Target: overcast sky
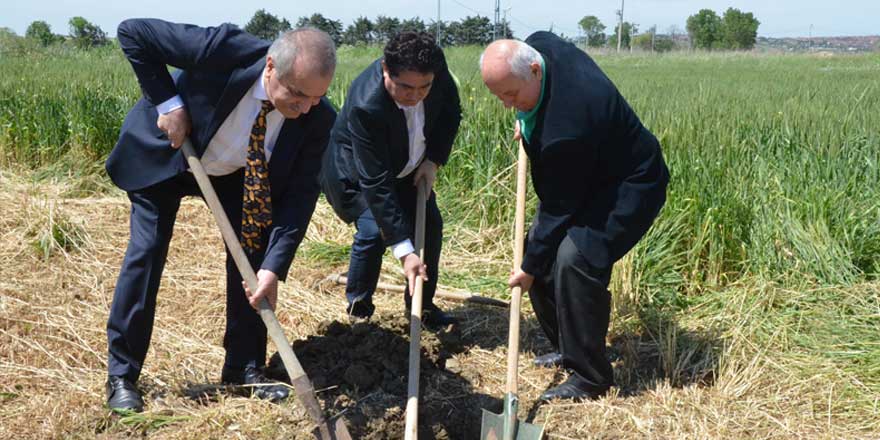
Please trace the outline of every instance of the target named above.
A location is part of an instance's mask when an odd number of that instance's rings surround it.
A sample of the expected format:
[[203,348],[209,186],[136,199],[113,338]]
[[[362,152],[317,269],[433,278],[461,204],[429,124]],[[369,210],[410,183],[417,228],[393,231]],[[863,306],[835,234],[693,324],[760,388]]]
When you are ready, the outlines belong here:
[[[67,34],[69,17],[80,15],[98,25],[110,36],[114,36],[116,27],[121,20],[132,17],[154,17],[203,25],[211,25],[228,22],[244,25],[258,8],[262,8],[273,14],[287,18],[294,24],[299,16],[320,12],[329,18],[341,20],[345,27],[359,16],[374,18],[380,14],[402,18],[417,16],[428,22],[437,18],[438,0],[356,0],[265,0],[258,2],[217,0],[0,0],[0,27],[9,27],[21,36],[33,20],[46,20],[56,34]],[[720,16],[729,6],[753,13],[760,20],[759,35],[774,37],[812,36],[880,35],[880,0],[625,0],[625,20],[637,23],[641,31],[657,24],[659,32],[666,32],[672,25],[684,30],[686,18],[703,8],[714,9]],[[578,32],[577,21],[585,15],[597,15],[610,29],[615,21],[615,11],[620,8],[619,0],[587,1],[563,0],[501,0],[501,10],[505,11],[516,36],[522,39],[534,31],[552,29],[573,37]],[[483,15],[493,18],[495,0],[440,0],[440,16],[443,21],[456,20],[468,15]]]

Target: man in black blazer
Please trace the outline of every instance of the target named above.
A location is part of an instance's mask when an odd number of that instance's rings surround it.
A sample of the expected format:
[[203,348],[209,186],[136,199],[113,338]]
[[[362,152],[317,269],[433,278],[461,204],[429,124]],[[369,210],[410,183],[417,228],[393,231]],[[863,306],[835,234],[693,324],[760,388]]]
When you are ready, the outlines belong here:
[[[202,195],[178,147],[189,136],[248,255],[259,281],[257,292],[245,291],[240,274],[227,251],[226,331],[224,341],[226,356],[222,371],[222,382],[245,385],[268,383],[262,372],[266,355],[266,329],[254,307],[265,297],[274,308],[279,280],[284,280],[313,212],[320,189],[317,176],[336,113],[324,97],[337,64],[332,40],[323,32],[309,28],[286,33],[271,44],[228,24],[205,28],[150,19],[125,20],[118,28],[118,42],[135,72],[143,94],[123,123],[118,142],[106,161],[106,170],[114,183],[127,192],[132,205],[130,220],[131,235],[115,290],[107,326],[108,344],[108,405],[114,409],[143,410],[143,400],[135,385],[141,372],[151,337],[157,293],[181,197]],[[245,387],[261,398],[280,400],[287,396],[287,387],[272,385]],[[168,65],[178,69],[174,75],[168,74]]]
[[[372,295],[376,287],[385,246],[391,247],[393,255],[402,262],[409,286],[413,286],[416,276],[426,277],[424,288],[423,322],[430,328],[445,326],[454,320],[431,302],[436,288],[442,236],[442,219],[432,190],[426,208],[425,263],[414,252],[413,244],[416,203],[416,181],[425,180],[430,190],[433,185],[438,168],[446,163],[461,120],[461,111],[457,88],[448,70],[443,52],[428,33],[404,32],[392,38],[386,45],[383,58],[375,61],[352,82],[339,116],[334,125],[329,146],[323,160],[322,186],[328,200],[341,219],[348,223],[355,222],[357,228],[351,252],[346,293],[349,302],[348,313],[355,318],[369,319],[373,312]],[[408,309],[410,302],[409,293],[403,294]]]
[[510,40],[495,41],[486,49],[481,59],[481,74],[486,85],[506,106],[517,108],[517,138],[521,137],[530,161],[532,181],[540,202],[529,232],[522,266],[510,276],[509,285],[519,285],[528,292],[539,322],[557,351],[535,359],[540,366],[561,365],[573,371],[564,383],[548,390],[541,396],[541,400],[595,398],[605,393],[613,384],[613,371],[605,353],[605,342],[610,316],[610,294],[607,289],[613,264],[630,250],[646,233],[665,202],[665,191],[669,178],[658,141],[645,127],[612,83],[590,57],[575,46],[548,32],[536,32],[522,42]]

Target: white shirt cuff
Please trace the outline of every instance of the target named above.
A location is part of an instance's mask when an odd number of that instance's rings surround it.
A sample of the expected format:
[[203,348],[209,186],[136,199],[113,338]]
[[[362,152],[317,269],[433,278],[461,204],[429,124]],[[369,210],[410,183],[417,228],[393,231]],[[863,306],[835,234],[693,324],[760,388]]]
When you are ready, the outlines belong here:
[[168,113],[179,108],[184,107],[184,103],[179,95],[175,95],[175,96],[156,106],[158,112],[163,115]]
[[405,240],[391,246],[393,255],[398,260],[408,254],[416,251],[410,239]]

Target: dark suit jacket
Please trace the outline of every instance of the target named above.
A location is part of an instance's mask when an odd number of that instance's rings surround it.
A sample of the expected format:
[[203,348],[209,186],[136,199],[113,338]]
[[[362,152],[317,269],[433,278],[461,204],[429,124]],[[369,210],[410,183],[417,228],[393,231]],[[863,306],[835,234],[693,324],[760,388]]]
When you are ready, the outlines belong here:
[[[106,169],[113,182],[127,192],[142,189],[187,171],[187,165],[181,151],[171,148],[166,135],[157,128],[157,105],[179,94],[186,106],[192,122],[191,141],[198,154],[202,154],[219,127],[262,73],[269,44],[229,24],[205,28],[150,19],[133,19],[122,22],[118,29],[119,44],[133,67],[144,96],[126,116],[117,143],[106,162]],[[269,237],[262,268],[272,271],[284,279],[313,212],[320,189],[318,178],[321,157],[326,147],[336,111],[323,98],[321,103],[299,118],[286,120],[280,129],[269,164],[273,225],[267,232]],[[180,70],[172,77],[168,71],[168,64]]]
[[[368,207],[376,220],[383,238],[388,245],[411,238],[412,221],[403,214],[394,186],[401,180],[396,177],[404,168],[409,158],[409,140],[405,115],[384,88],[381,59],[374,62],[352,82],[343,107],[333,127],[331,139],[323,160],[322,185],[328,200],[341,219],[350,224]],[[426,147],[425,158],[443,166],[447,161],[461,121],[461,109],[457,88],[443,60],[445,65],[435,76],[431,90],[424,100],[425,121],[424,132]]]
[[549,32],[536,32],[526,39],[527,43],[541,53],[545,61],[545,91],[537,114],[536,125],[526,146],[531,166],[532,181],[540,201],[530,232],[522,268],[525,272],[538,276],[546,274],[555,258],[560,243],[567,234],[590,265],[598,269],[607,269],[633,247],[648,230],[665,201],[665,191],[669,178],[658,141],[643,125],[613,84],[586,53]]

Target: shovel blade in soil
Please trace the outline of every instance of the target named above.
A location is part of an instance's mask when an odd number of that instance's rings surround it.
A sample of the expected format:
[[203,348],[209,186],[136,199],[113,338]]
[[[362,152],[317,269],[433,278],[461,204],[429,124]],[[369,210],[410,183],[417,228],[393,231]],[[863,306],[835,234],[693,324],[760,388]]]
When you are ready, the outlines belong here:
[[539,440],[543,438],[543,426],[524,422],[514,419],[514,423],[508,428],[510,432],[505,431],[505,420],[507,417],[503,414],[496,414],[484,409],[483,414],[481,430],[481,440],[505,440],[509,439],[516,440]]
[[504,411],[500,414],[496,414],[484,409],[482,413],[481,436],[481,440],[540,440],[543,436],[543,426],[519,421],[516,416],[518,407],[518,398],[509,392],[505,397],[504,402]]
[[316,439],[321,440],[352,440],[352,438],[341,418],[337,418],[335,423],[327,422],[315,428],[312,432]]

